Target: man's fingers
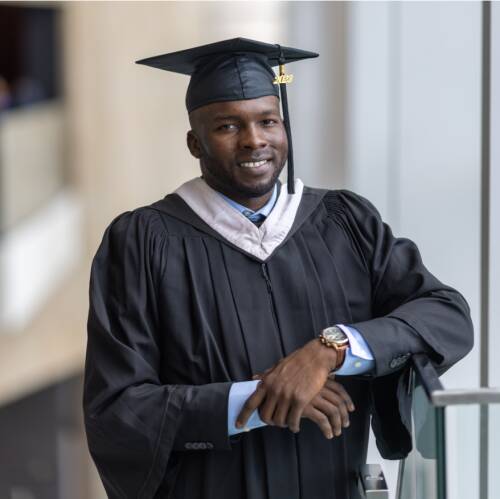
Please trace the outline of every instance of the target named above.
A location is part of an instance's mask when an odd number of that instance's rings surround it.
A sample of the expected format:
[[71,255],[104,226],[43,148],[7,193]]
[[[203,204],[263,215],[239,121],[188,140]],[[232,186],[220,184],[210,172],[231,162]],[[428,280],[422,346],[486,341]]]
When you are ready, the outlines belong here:
[[266,391],[261,386],[260,382],[255,391],[246,401],[243,407],[238,416],[235,424],[237,428],[241,428],[245,426],[252,412],[260,406],[265,397]]
[[336,406],[340,412],[343,427],[349,427],[349,411],[348,406],[344,399],[341,398],[337,393],[330,390],[322,390],[321,397],[328,401],[330,403]]
[[287,423],[290,430],[295,433],[299,432],[300,428],[300,421],[303,416],[303,413],[306,407],[306,404],[296,403],[291,406],[287,419]]
[[311,405],[309,405],[304,412],[306,417],[317,424],[324,435],[326,439],[333,439],[333,432],[329,418],[322,412]]
[[269,425],[274,425],[275,423],[273,417],[277,406],[275,397],[273,397],[267,392],[264,402],[260,405],[259,410],[259,415],[262,421]]
[[325,399],[319,398],[314,401],[314,408],[320,411],[329,419],[330,425],[332,429],[335,436],[340,436],[342,432],[342,426],[343,422],[339,408],[334,404]]
[[332,391],[325,390],[321,392],[321,396],[330,403],[336,406],[339,411],[342,421],[342,426],[345,428],[350,425],[349,418],[349,414],[348,407],[345,402],[342,398]]
[[274,413],[272,416],[273,423],[276,425],[284,428],[287,427],[287,417],[289,412],[290,406],[288,399],[282,397],[279,403],[276,404]]
[[337,394],[342,398],[346,405],[348,410],[352,413],[355,409],[354,403],[353,403],[351,398],[343,386],[343,385],[335,381],[328,379],[325,384],[325,388],[329,389]]

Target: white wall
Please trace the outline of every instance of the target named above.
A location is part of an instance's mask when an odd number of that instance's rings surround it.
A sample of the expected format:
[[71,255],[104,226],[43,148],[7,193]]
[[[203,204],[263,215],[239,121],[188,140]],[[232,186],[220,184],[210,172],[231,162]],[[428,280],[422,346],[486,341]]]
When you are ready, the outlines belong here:
[[287,72],[294,74],[295,79],[288,89],[296,175],[308,185],[326,188],[337,188],[345,186],[345,83],[346,52],[345,21],[348,5],[343,2],[287,2],[287,12],[288,26],[281,43],[319,53],[319,58],[293,63],[287,66]]

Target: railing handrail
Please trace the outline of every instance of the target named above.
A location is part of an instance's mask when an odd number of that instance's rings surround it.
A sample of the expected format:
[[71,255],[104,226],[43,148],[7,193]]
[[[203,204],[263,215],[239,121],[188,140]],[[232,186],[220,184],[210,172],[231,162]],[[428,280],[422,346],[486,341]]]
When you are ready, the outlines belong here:
[[465,405],[476,404],[480,405],[495,404],[500,404],[500,388],[479,388],[475,389],[451,389],[437,390],[433,392],[430,398],[432,405],[440,407],[454,405]]
[[412,356],[413,366],[417,374],[418,379],[424,390],[430,402],[433,406],[440,407],[455,405],[468,405],[472,404],[483,405],[500,403],[500,388],[451,389],[444,388],[433,365],[425,354],[416,354]]

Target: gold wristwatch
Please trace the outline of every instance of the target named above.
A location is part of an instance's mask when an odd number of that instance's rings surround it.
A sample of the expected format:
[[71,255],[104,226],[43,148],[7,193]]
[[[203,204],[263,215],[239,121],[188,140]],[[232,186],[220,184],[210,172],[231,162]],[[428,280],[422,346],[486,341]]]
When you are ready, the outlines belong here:
[[347,336],[341,328],[337,326],[332,326],[322,330],[318,337],[323,344],[328,347],[333,348],[337,351],[337,360],[335,368],[331,371],[333,372],[339,369],[342,365],[345,359],[346,350],[349,346],[349,340]]

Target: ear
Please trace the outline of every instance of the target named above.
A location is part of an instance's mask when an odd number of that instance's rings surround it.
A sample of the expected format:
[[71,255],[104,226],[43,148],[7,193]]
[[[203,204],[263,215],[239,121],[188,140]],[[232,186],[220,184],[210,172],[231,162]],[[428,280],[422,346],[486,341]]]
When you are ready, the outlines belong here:
[[190,151],[190,152],[195,158],[200,159],[202,154],[199,140],[195,133],[191,129],[187,134],[187,145]]

